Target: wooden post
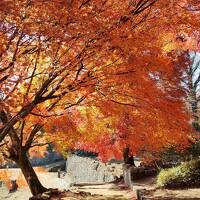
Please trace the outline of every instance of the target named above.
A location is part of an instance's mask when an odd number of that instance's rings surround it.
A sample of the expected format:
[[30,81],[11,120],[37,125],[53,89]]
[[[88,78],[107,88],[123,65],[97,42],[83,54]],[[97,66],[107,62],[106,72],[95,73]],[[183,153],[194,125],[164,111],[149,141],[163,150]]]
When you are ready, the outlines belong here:
[[9,190],[9,194],[10,193],[17,191],[18,187],[16,180],[10,180]]

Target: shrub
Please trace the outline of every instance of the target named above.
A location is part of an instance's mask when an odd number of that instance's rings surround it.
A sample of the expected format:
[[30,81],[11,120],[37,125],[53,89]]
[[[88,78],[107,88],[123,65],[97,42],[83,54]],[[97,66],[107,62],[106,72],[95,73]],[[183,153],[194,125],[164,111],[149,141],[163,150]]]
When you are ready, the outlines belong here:
[[200,186],[200,160],[193,160],[191,161],[185,162],[176,167],[161,170],[157,178],[157,187],[174,188],[180,188],[189,187]]

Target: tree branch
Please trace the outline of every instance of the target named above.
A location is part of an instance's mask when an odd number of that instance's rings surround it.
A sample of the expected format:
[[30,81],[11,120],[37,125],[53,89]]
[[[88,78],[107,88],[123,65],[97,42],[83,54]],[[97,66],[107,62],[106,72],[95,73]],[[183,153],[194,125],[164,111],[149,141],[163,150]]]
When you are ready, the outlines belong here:
[[27,150],[31,147],[31,146],[35,136],[41,129],[42,127],[42,125],[38,124],[36,124],[32,130],[26,142],[24,147],[26,151]]

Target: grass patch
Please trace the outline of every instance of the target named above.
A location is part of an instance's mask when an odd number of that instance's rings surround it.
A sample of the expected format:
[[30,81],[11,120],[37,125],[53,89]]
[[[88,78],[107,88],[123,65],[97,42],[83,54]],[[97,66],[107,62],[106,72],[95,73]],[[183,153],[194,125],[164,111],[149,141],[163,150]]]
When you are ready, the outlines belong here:
[[185,162],[176,167],[161,170],[157,178],[157,182],[156,183],[157,187],[161,187],[173,189],[174,188],[178,188],[195,187],[199,187],[200,185],[200,160],[194,160],[186,162]]

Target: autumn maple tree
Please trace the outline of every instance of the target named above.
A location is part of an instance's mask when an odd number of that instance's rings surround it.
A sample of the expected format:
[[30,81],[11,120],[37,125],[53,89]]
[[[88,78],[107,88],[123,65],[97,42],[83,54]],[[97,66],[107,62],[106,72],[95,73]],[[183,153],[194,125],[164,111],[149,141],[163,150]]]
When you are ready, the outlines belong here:
[[[111,92],[104,94],[99,103],[97,104],[89,103],[90,106],[79,106],[74,109],[74,115],[71,115],[70,118],[75,127],[79,126],[78,130],[80,134],[89,131],[90,137],[87,135],[79,135],[78,142],[73,142],[76,148],[87,150],[87,151],[98,152],[100,158],[105,161],[111,158],[115,158],[122,159],[123,155],[124,149],[129,148],[130,154],[136,156],[141,156],[148,155],[148,162],[152,159],[159,159],[157,156],[163,151],[169,148],[175,148],[181,151],[185,149],[196,136],[192,134],[192,128],[189,122],[192,117],[187,109],[185,98],[186,96],[185,87],[182,83],[182,76],[183,71],[177,70],[178,65],[175,61],[172,65],[174,65],[174,70],[172,74],[166,76],[162,73],[162,79],[159,74],[160,73],[150,74],[149,78],[142,77],[138,80],[134,80],[134,85],[128,85],[128,88],[119,91],[115,90],[117,96],[117,100],[110,99]],[[60,133],[61,142],[67,139],[66,130]],[[187,64],[188,60],[183,58],[177,58],[177,62],[179,63],[181,59],[181,64]],[[62,145],[63,149],[65,146],[65,141]],[[123,104],[120,102],[126,102],[126,106]],[[79,112],[77,115],[77,108]],[[93,124],[90,123],[92,120]]]
[[[28,152],[36,146],[42,146],[49,142],[55,142],[58,149],[65,146],[65,148],[80,147],[97,151],[106,157],[118,156],[122,149],[128,146],[132,155],[141,150],[161,150],[164,145],[175,145],[181,148],[187,145],[187,137],[191,132],[189,121],[189,116],[184,110],[184,102],[181,98],[185,95],[180,86],[180,80],[176,74],[175,67],[178,57],[182,55],[182,49],[197,49],[198,26],[192,21],[200,14],[194,1],[184,1],[138,0],[103,0],[53,0],[49,1],[41,0],[30,0],[14,1],[1,0],[0,5],[0,88],[1,92],[0,113],[1,125],[0,136],[2,155],[18,164],[22,171],[33,195],[39,194],[47,190],[41,184],[29,161]],[[182,67],[186,65],[183,60]]]

